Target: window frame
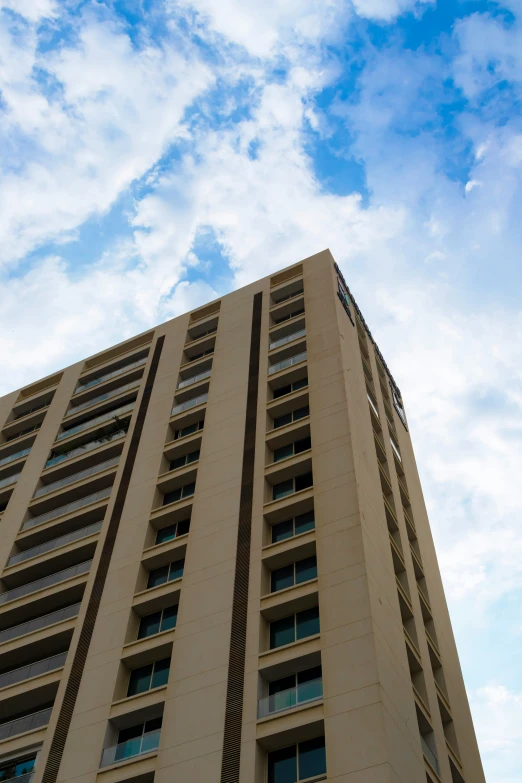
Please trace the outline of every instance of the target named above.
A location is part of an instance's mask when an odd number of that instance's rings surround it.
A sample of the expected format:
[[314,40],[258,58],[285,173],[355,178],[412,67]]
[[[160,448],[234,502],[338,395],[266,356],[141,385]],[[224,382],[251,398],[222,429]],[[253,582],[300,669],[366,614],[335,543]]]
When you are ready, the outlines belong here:
[[[270,580],[271,594],[279,592],[284,589],[288,589],[318,578],[317,554],[314,554],[288,564],[277,569],[272,570],[270,573]],[[282,588],[274,589],[273,584],[273,577],[277,572],[289,567],[289,566],[293,566],[293,580],[292,584]],[[297,566],[300,564],[313,559],[315,560],[315,576],[303,580],[297,581]]]
[[[296,777],[295,779],[296,783],[305,783],[308,781],[320,780],[327,777],[326,750],[325,736],[321,736],[298,742],[267,752],[267,782],[270,783],[275,779],[270,777],[270,755],[280,753],[294,747],[295,769]],[[301,746],[308,745],[320,739],[323,740],[321,747],[324,748],[324,771],[315,773],[311,776],[302,777],[300,769],[300,760]]]
[[[273,544],[296,537],[296,536],[303,535],[315,529],[315,509],[292,517],[279,523],[277,523],[271,526],[271,543]],[[306,516],[308,514],[314,515],[312,520],[314,526],[302,532],[296,533],[296,521],[298,518]],[[290,521],[292,524],[292,534],[276,541],[274,541],[274,530],[281,525],[289,523]]]
[[[140,617],[140,622],[138,627],[137,640],[145,639],[159,634],[165,631],[172,630],[176,627],[179,605],[179,603],[177,603],[146,615]],[[143,621],[158,614],[159,616],[158,631],[144,635],[140,635],[140,633]],[[167,610],[176,608],[176,621],[174,625],[164,630],[163,625],[164,614]]]
[[[319,606],[318,605],[294,613],[269,622],[269,650],[273,650],[293,644],[294,644],[298,641],[315,636],[320,633],[320,621]],[[293,641],[283,644],[275,646],[271,646],[271,629],[273,624],[289,618],[289,617],[293,617],[293,622],[294,636]],[[297,618],[298,616],[310,611],[315,608],[317,611],[317,620],[319,625],[319,629],[316,633],[310,634],[307,636],[302,636],[298,638],[297,633]]]
[[[184,567],[184,563],[185,559],[184,557],[174,561],[172,561],[164,566],[160,566],[155,569],[149,570],[148,574],[147,585],[147,589],[153,589],[162,585],[167,584],[183,577]],[[168,575],[166,580],[157,584],[151,585],[149,584],[150,582],[151,575],[158,571],[162,570],[168,566]],[[175,563],[183,563],[181,575],[172,579],[170,577],[172,570],[172,566],[177,564]]]
[[[191,519],[189,516],[188,518],[171,524],[157,530],[155,540],[155,546],[158,546],[188,534],[190,530],[190,525]],[[164,539],[160,541],[158,539],[163,532],[175,528],[175,535]],[[187,523],[187,528],[185,532],[178,532],[180,525],[185,524],[183,523]]]
[[[171,656],[155,660],[150,663],[130,670],[127,686],[127,691],[126,698],[130,698],[136,696],[149,692],[159,687],[164,687],[168,682],[171,664]],[[130,694],[132,679],[135,672],[143,671],[149,668],[150,667],[149,687]],[[154,685],[154,679],[157,666],[166,662],[168,660],[167,677],[166,682],[162,682],[158,685]]]

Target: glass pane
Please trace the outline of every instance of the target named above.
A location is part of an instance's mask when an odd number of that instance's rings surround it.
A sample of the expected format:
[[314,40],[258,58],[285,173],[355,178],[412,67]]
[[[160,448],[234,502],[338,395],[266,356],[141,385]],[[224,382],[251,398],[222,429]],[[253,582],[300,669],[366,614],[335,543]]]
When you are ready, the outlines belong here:
[[298,409],[293,412],[293,420],[295,421],[305,417],[309,415],[309,406],[305,406],[299,409]]
[[178,610],[178,605],[170,607],[163,610],[163,614],[161,622],[161,631],[166,631],[176,627]]
[[298,744],[299,766],[299,780],[315,777],[326,773],[325,737],[321,737],[303,742]]
[[195,484],[193,481],[192,483],[185,485],[182,489],[182,497],[188,497],[193,495],[195,490]]
[[179,560],[171,563],[170,567],[169,582],[179,578],[183,576],[184,564],[184,560]]
[[301,612],[296,615],[296,638],[299,639],[305,638],[309,636],[317,634],[320,632],[319,616],[319,607],[314,607],[312,608]]
[[200,454],[200,450],[197,450],[187,455],[187,464],[194,462],[198,460],[199,460]]
[[295,675],[291,675],[274,682],[269,683],[269,712],[273,712],[279,710],[288,709],[296,705]]
[[150,572],[147,585],[147,589],[160,585],[164,583],[168,580],[169,565],[156,569]]
[[198,431],[199,425],[199,423],[195,423],[190,425],[189,425],[181,429],[176,433],[176,437],[183,437]]
[[144,727],[144,732],[146,733],[160,730],[162,725],[162,716],[149,720],[145,722]]
[[317,563],[316,556],[312,556],[295,563],[296,571],[296,584],[313,579],[317,577]]
[[138,634],[138,639],[144,638],[155,634],[159,632],[161,619],[161,612],[157,612],[141,618]]
[[314,511],[310,511],[295,517],[295,535],[314,529],[315,527]]
[[322,697],[322,670],[321,665],[298,673],[297,676],[297,702],[303,702]]
[[311,472],[304,474],[295,478],[295,490],[296,492],[307,488],[313,485],[313,477]]
[[158,730],[153,732],[145,733],[142,739],[140,753],[145,753],[150,751],[155,750],[159,747],[160,732]]
[[275,592],[292,586],[294,583],[294,568],[292,563],[279,569],[272,571],[271,576],[271,592]]
[[309,437],[296,441],[294,445],[294,449],[295,455],[311,448],[311,439],[312,438]]
[[292,385],[292,390],[295,391],[305,387],[308,385],[308,377],[295,381]]
[[278,398],[287,394],[291,392],[292,388],[290,384],[289,384],[274,390],[273,395],[273,399]]
[[177,535],[178,537],[186,534],[189,532],[190,523],[190,519],[186,519],[179,522],[178,521],[177,530]]
[[297,783],[297,770],[296,747],[293,746],[268,753],[268,783]]
[[152,673],[152,665],[148,665],[131,671],[127,695],[129,697],[150,690],[150,685]]
[[171,540],[176,537],[176,526],[177,525],[173,524],[158,531],[156,537],[156,544],[160,544]]
[[278,428],[292,422],[292,415],[290,412],[289,414],[285,414],[274,419],[274,428]]
[[165,494],[163,498],[163,505],[165,505],[177,501],[181,499],[182,487],[172,491]]
[[294,615],[274,621],[270,625],[270,647],[271,649],[291,643],[295,640]]
[[277,462],[288,457],[293,456],[294,451],[293,448],[293,444],[288,444],[290,445],[284,446],[274,450],[273,455],[273,461]]
[[286,677],[285,677],[269,683],[269,694],[270,696],[295,687],[295,675],[291,675]]
[[152,678],[151,688],[155,688],[167,684],[169,675],[170,665],[170,658],[166,658],[155,662],[154,666],[154,670]]
[[131,739],[126,741],[122,744],[118,744],[115,751],[114,760],[117,761],[137,755],[140,751],[141,745],[141,736],[135,739]]
[[274,500],[282,498],[288,495],[293,493],[293,479],[288,480],[280,483],[273,486],[273,498]]
[[293,536],[293,520],[288,520],[275,525],[272,528],[272,541],[273,543],[284,540]]
[[120,730],[118,740],[118,744],[123,743],[134,738],[141,737],[143,730],[143,724],[139,724],[134,726]]
[[13,761],[8,763],[0,768],[0,781],[5,781],[10,780],[31,772],[34,769],[35,757],[21,761]]
[[170,469],[171,471],[181,467],[185,465],[187,459],[186,455],[181,456],[175,459],[170,462]]

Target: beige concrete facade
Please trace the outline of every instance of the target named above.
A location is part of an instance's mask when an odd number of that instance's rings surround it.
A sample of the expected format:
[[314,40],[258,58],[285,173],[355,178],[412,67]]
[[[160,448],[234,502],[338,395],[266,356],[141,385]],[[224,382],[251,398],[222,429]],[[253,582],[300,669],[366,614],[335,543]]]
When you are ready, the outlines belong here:
[[[151,783],[229,783],[281,783],[296,780],[348,783],[484,783],[483,774],[409,434],[400,416],[401,399],[351,298],[341,302],[338,272],[328,250],[54,375],[0,399],[0,772],[11,765],[18,783]],[[245,643],[243,688],[234,702],[227,687],[231,651],[237,643],[234,616],[246,600],[246,620],[239,629]],[[245,426],[251,378],[258,384],[253,482],[245,481]],[[251,496],[249,584],[239,572],[238,533],[245,496]],[[259,362],[252,366],[254,295],[262,293]],[[225,722],[239,702],[242,713],[241,730],[225,740]],[[224,755],[241,759],[238,776],[225,771]],[[291,747],[286,767],[276,752]],[[318,747],[311,767],[305,752]]]

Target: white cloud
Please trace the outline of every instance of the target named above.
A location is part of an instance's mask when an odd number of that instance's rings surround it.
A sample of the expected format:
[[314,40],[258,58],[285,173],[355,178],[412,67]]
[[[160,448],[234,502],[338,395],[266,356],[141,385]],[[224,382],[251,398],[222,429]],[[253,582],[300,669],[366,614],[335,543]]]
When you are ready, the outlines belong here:
[[[170,47],[160,48],[151,44],[139,50],[133,48],[128,37],[109,21],[100,23],[88,17],[81,27],[75,46],[39,55],[35,51],[36,39],[29,34],[20,42],[5,29],[2,40],[6,43],[0,65],[0,86],[6,109],[0,121],[0,132],[6,154],[2,164],[2,188],[0,198],[0,241],[4,262],[19,258],[39,244],[75,230],[89,215],[106,211],[122,191],[154,165],[170,144],[184,133],[181,123],[185,109],[212,84],[213,77],[192,51],[187,57]],[[61,92],[55,91],[52,98],[46,98],[33,76],[33,65],[44,69],[60,84]],[[27,158],[22,171],[12,166],[12,154]]]
[[434,0],[352,0],[355,9],[359,16],[380,21],[384,21],[388,22],[399,16],[406,11],[414,9],[424,4],[434,2]]
[[22,16],[32,22],[38,22],[44,18],[49,18],[55,15],[57,8],[55,0],[1,0],[0,4],[0,8],[8,9]]
[[522,740],[522,692],[516,692],[501,684],[491,684],[471,693],[471,700],[476,730],[482,753],[488,783],[520,783],[520,747]]

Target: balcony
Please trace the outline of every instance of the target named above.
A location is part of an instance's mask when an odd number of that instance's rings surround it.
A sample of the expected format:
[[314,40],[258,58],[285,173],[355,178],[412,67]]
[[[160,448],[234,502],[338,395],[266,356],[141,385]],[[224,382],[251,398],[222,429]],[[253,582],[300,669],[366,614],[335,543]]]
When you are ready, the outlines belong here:
[[21,458],[29,454],[31,450],[31,447],[15,452],[4,457],[0,459],[0,466],[16,460]]
[[6,723],[0,724],[0,741],[24,733],[46,726],[49,722],[52,711],[52,707],[13,720]]
[[6,477],[5,478],[0,480],[0,489],[2,489],[13,484],[17,481],[21,474],[22,473],[17,473]]
[[155,730],[141,735],[137,737],[107,748],[103,749],[100,765],[102,768],[122,761],[149,753],[157,750],[159,745],[161,730]]
[[440,765],[437,757],[429,747],[422,735],[420,737],[423,754],[425,758],[436,773],[440,777]]
[[299,330],[298,330],[291,333],[274,341],[269,343],[269,350],[275,349],[306,335],[306,329],[304,328]]
[[305,351],[300,353],[276,363],[269,366],[268,370],[268,374],[270,375],[280,371],[288,368],[301,362],[306,360],[307,356],[307,352]]
[[90,399],[82,403],[71,408],[66,412],[65,416],[68,417],[82,410],[90,407],[117,396],[131,389],[134,389],[141,384],[141,379],[137,379],[98,396]]
[[136,368],[145,364],[148,357],[146,356],[125,365],[113,371],[97,377],[91,380],[78,384],[75,390],[75,394],[76,394],[98,384]]
[[68,460],[97,448],[111,442],[126,436],[128,430],[124,429],[120,429],[109,435],[89,441],[77,447],[58,455],[49,458],[45,464],[45,469],[53,467],[63,461]]
[[177,385],[177,389],[181,389],[210,377],[212,372],[211,368],[208,369],[184,379],[180,380]]
[[61,668],[64,666],[67,655],[66,651],[45,659],[37,661],[19,668],[3,673],[0,677],[0,689],[7,687],[12,685],[32,678]]
[[27,530],[61,516],[72,512],[91,504],[108,498],[113,490],[111,486],[59,507],[29,519],[24,522],[21,529],[23,531]]
[[110,459],[73,474],[57,481],[44,485],[36,490],[33,497],[36,498],[58,490],[64,487],[109,469],[119,464],[120,457],[119,455]]
[[53,585],[57,584],[74,577],[88,572],[91,566],[92,560],[88,560],[58,572],[53,573],[34,581],[19,586],[0,594],[0,604],[3,604]]
[[112,420],[131,412],[134,407],[134,401],[123,406],[119,407],[100,416],[88,420],[78,425],[63,431],[57,435],[56,442],[70,436]]
[[45,542],[39,545],[12,555],[9,559],[7,565],[8,567],[40,555],[54,550],[67,544],[95,534],[101,530],[102,522],[100,521]]
[[323,698],[323,692],[322,677],[299,684],[295,687],[284,690],[261,699],[258,702],[258,719],[262,719],[281,712],[296,708]]
[[0,630],[0,644],[1,644],[42,629],[60,622],[77,616],[79,612],[81,604],[77,603],[53,612],[33,619],[21,624]]
[[172,408],[171,415],[175,415],[199,405],[207,402],[208,398],[208,393],[206,393],[190,399],[176,405]]

